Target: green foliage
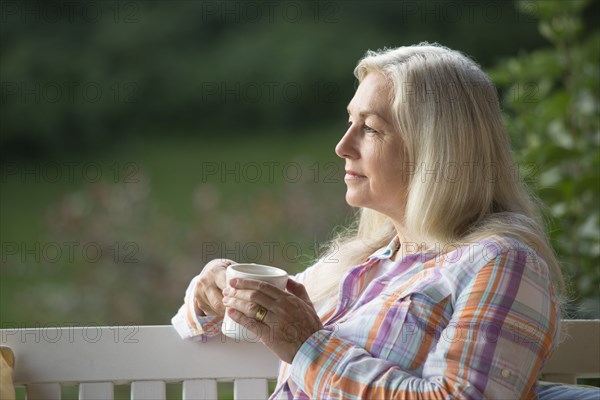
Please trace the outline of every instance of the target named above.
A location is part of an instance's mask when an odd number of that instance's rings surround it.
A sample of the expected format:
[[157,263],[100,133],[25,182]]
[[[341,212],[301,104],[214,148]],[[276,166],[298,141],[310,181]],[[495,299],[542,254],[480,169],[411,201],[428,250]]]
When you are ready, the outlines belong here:
[[[182,2],[177,8],[169,1],[93,2],[102,17],[88,23],[82,16],[84,7],[76,2],[38,1],[10,2],[9,12],[15,7],[21,12],[5,14],[0,29],[0,74],[2,79],[0,158],[19,156],[36,159],[51,155],[57,157],[116,144],[123,139],[152,133],[162,136],[182,133],[210,138],[216,134],[241,135],[249,131],[280,131],[291,136],[305,129],[343,121],[344,109],[354,90],[352,69],[365,50],[430,41],[436,41],[478,56],[479,63],[490,65],[497,56],[512,54],[518,49],[538,46],[542,39],[536,32],[532,18],[514,18],[515,12],[511,2],[475,2],[471,0],[427,3],[411,2],[321,1],[305,0],[289,2],[201,1]],[[262,18],[250,18],[257,7],[262,11]],[[506,32],[499,38],[490,23]],[[301,18],[291,18],[295,9],[301,9]],[[472,31],[478,31],[478,41],[472,41]],[[490,22],[490,9],[499,15]],[[272,19],[268,15],[268,4],[273,10]]]
[[507,116],[507,124],[516,148],[523,149],[515,155],[519,163],[528,166],[532,174],[526,178],[545,205],[553,242],[563,266],[563,270],[570,281],[574,312],[579,317],[600,317],[600,212],[598,208],[600,201],[600,131],[598,121],[598,111],[600,103],[598,54],[600,47],[600,34],[598,30],[586,30],[582,18],[590,1],[528,1],[518,3],[519,10],[539,18],[539,31],[551,43],[551,47],[521,54],[517,57],[503,61],[490,75],[503,90],[503,103]]

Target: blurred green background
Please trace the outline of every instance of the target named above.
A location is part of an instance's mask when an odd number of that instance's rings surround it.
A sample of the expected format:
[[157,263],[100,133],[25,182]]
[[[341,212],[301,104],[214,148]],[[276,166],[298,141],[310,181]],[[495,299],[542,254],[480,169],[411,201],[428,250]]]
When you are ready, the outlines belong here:
[[469,54],[484,67],[498,85],[521,173],[546,205],[550,234],[570,283],[572,318],[600,318],[599,132],[599,33],[593,21],[599,10],[599,1],[287,1],[281,2],[189,1],[1,2],[0,215],[1,254],[0,313],[1,326],[167,324],[181,303],[187,283],[210,259],[220,257],[279,265],[295,273],[310,264],[335,227],[348,221],[354,211],[344,202],[343,162],[334,155],[334,147],[345,130],[346,106],[357,86],[351,70],[366,50],[425,42],[437,42]]

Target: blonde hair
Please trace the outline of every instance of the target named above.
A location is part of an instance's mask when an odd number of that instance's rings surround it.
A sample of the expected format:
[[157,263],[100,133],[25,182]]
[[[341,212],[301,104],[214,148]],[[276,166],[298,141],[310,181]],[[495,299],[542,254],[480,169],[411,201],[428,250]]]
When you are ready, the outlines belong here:
[[[461,53],[436,44],[422,43],[418,45],[367,52],[355,68],[354,74],[360,83],[370,73],[380,73],[390,81],[393,94],[391,104],[395,127],[405,143],[405,166],[409,181],[402,236],[403,241],[420,244],[419,250],[429,251],[447,243],[471,243],[494,234],[506,235],[516,238],[534,249],[548,265],[559,300],[564,296],[564,282],[558,261],[545,233],[539,203],[529,191],[519,175],[512,158],[510,143],[503,121],[495,86],[476,63]],[[307,279],[306,286],[314,303],[325,301],[336,295],[341,278],[350,268],[363,262],[374,250],[386,246],[397,233],[390,218],[371,209],[361,208],[352,224],[333,239]]]

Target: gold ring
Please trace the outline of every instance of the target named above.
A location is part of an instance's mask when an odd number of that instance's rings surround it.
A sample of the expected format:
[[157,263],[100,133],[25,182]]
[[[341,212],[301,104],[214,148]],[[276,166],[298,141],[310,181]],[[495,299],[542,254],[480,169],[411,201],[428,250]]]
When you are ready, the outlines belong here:
[[265,308],[261,307],[260,307],[255,316],[255,318],[258,322],[262,322],[264,319],[267,313],[267,311]]

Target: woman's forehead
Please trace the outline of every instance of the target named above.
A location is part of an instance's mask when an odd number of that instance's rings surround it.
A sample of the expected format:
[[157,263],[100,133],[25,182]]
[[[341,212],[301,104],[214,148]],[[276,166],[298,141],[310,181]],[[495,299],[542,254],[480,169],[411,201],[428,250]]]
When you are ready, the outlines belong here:
[[390,121],[391,104],[390,89],[391,91],[389,80],[379,73],[371,73],[364,78],[357,89],[354,96],[349,103],[347,107],[349,113],[354,113],[360,115],[367,115],[369,114],[378,116],[386,121]]

